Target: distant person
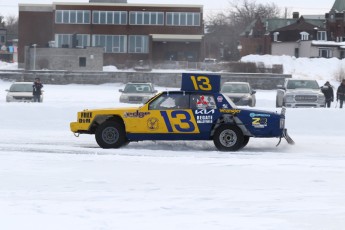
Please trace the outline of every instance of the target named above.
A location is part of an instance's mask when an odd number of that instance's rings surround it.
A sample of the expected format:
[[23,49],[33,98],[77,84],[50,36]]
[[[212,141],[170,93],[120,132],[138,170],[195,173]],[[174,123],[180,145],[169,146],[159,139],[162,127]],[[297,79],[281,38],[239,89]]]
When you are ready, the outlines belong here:
[[328,107],[329,109],[331,105],[332,104],[330,103],[334,101],[334,94],[332,85],[331,85],[328,80],[324,85],[324,86],[321,87],[321,89],[325,97],[325,101],[327,109]]
[[43,84],[41,82],[39,78],[35,78],[35,80],[33,84],[33,96],[34,102],[41,102],[40,98],[41,98],[42,91],[41,89],[43,88]]
[[340,103],[340,108],[344,107],[343,106],[343,103],[345,99],[345,79],[343,79],[340,85],[337,90],[337,102],[339,99]]

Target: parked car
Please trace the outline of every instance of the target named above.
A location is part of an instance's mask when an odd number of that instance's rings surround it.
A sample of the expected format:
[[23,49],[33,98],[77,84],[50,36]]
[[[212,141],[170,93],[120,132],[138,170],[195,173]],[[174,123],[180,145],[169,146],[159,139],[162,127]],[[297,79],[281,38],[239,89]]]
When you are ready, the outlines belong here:
[[157,89],[156,91],[152,83],[134,83],[130,82],[125,85],[124,89],[122,89],[118,90],[122,93],[119,100],[122,103],[132,103],[139,104],[147,102],[149,99],[157,93]]
[[204,61],[204,63],[209,63],[213,64],[217,63],[217,60],[214,58],[205,58]]
[[317,81],[316,80],[286,79],[283,85],[277,85],[278,88],[276,98],[276,107],[294,107],[292,108],[301,107],[325,107],[325,98]]
[[[33,102],[33,83],[31,82],[16,82],[12,84],[8,90],[5,90],[8,92],[6,96],[6,102]],[[43,102],[43,94],[41,96],[41,100],[39,101]]]
[[77,137],[81,134],[94,134],[96,141],[101,148],[119,148],[133,142],[148,140],[190,140],[213,140],[214,144],[219,151],[237,151],[246,146],[252,137],[263,138],[279,138],[278,145],[283,137],[291,144],[295,143],[287,134],[285,126],[285,107],[280,113],[276,112],[243,108],[239,108],[225,95],[220,92],[220,75],[210,75],[190,73],[183,73],[181,91],[165,91],[156,95],[143,105],[138,107],[103,109],[90,110],[86,109],[78,112],[76,121],[70,123],[70,129]]
[[256,91],[252,89],[249,83],[245,82],[226,82],[222,85],[221,92],[222,93],[228,96],[236,105],[241,106],[249,106],[254,107],[256,104]]

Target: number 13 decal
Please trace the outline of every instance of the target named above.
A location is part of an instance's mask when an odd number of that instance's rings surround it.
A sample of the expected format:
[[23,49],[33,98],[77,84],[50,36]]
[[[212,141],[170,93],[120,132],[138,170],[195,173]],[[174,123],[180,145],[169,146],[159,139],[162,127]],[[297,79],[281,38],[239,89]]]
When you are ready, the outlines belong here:
[[200,76],[194,77],[196,76],[191,76],[191,79],[193,83],[194,89],[197,90],[211,91],[212,89],[212,85],[210,83],[210,79],[208,77],[204,76]]
[[191,119],[192,119],[191,114],[186,111],[171,111],[169,115],[167,111],[161,111],[161,114],[164,119],[168,132],[174,132],[174,128],[179,132],[191,132],[195,131],[195,126]]

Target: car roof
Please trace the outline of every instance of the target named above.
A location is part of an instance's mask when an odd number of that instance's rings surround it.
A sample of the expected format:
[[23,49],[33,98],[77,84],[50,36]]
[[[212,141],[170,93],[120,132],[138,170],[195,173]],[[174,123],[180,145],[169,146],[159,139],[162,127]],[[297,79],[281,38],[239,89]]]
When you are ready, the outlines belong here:
[[12,84],[34,84],[31,82],[15,82]]
[[291,79],[287,79],[287,81],[292,81],[290,80],[297,81],[317,81],[314,79],[293,79],[289,78]]
[[226,82],[223,84],[250,84],[247,82]]
[[129,82],[127,83],[125,84],[151,84],[153,83],[141,82]]

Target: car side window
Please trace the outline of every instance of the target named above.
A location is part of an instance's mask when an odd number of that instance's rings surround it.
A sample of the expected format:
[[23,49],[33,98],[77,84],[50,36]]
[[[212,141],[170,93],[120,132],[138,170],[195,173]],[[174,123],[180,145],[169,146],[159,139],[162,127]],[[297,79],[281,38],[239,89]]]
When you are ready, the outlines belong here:
[[188,109],[189,107],[189,95],[185,94],[167,93],[168,94],[163,94],[158,98],[152,102],[150,103],[149,108],[151,110],[160,110],[179,109]]
[[215,109],[217,108],[213,95],[195,94],[193,95],[191,95],[191,109]]

